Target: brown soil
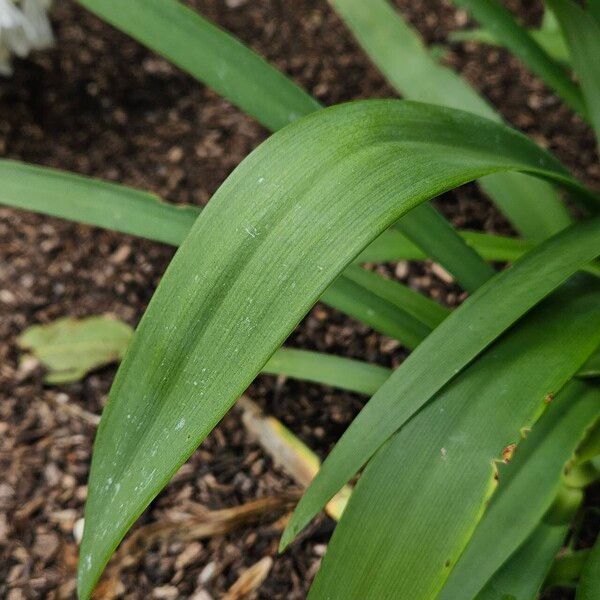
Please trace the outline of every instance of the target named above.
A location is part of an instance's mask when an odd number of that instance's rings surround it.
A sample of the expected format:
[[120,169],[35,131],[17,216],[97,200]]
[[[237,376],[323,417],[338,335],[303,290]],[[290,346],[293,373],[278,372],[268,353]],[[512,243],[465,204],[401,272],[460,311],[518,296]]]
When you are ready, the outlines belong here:
[[[0,597],[9,599],[73,597],[76,550],[72,526],[82,514],[94,424],[86,416],[100,414],[116,369],[106,368],[73,385],[52,388],[42,385],[42,373],[20,371],[15,337],[27,326],[61,317],[112,313],[134,325],[139,319],[174,249],[123,235],[3,208],[0,212],[0,538]],[[223,179],[268,133],[217,95],[67,0],[56,4],[53,16],[58,42],[54,50],[17,63],[14,78],[0,81],[0,155],[151,189],[171,202],[205,204]],[[255,597],[273,599],[303,598],[320,561],[333,523],[322,517],[286,555],[276,556],[281,513],[274,508],[266,512],[261,525],[250,524],[227,534],[197,541],[159,540],[120,576],[126,598],[221,598],[245,569],[268,555],[274,563]],[[358,98],[386,97],[395,95],[365,58],[332,10],[321,0],[301,0],[291,3],[274,0],[197,0],[191,4],[209,18],[229,29],[327,104]],[[503,51],[468,44],[452,47],[447,60],[497,105],[508,120],[551,149],[589,184],[600,189],[600,174],[591,132],[515,60]],[[244,432],[235,409],[220,425],[141,519],[141,524],[180,519],[202,506],[215,510],[270,496],[285,497],[295,486]],[[324,456],[363,404],[364,398],[309,384],[263,377],[251,387],[250,396]],[[386,365],[396,365],[406,356],[402,347],[326,307],[317,306],[293,335],[289,344],[352,356]],[[511,229],[472,184],[444,197],[440,205],[457,226],[503,232]],[[449,30],[467,25],[465,16],[443,1],[398,0],[397,4],[430,42],[443,43]],[[440,280],[427,264],[386,268],[386,272],[448,304],[457,304],[461,290]],[[530,6],[522,16],[532,22],[540,17],[537,3],[511,3]],[[79,416],[64,406],[84,409]]]

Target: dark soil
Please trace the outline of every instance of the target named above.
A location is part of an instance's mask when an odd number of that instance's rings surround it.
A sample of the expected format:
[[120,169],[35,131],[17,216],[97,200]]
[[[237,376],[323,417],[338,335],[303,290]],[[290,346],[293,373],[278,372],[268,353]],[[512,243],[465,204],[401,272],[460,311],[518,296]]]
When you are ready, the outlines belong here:
[[[95,416],[102,411],[115,370],[110,366],[78,383],[60,387],[44,387],[41,372],[20,370],[15,337],[28,326],[61,317],[112,313],[135,326],[173,253],[173,248],[123,235],[3,208],[0,216],[0,598],[72,598],[77,547],[73,535],[74,524],[82,515]],[[154,191],[170,202],[204,204],[233,168],[268,134],[264,129],[220,97],[69,1],[57,2],[53,15],[58,42],[54,50],[17,63],[14,78],[0,81],[0,155],[107,179]],[[198,541],[162,540],[121,573],[122,589],[105,587],[103,598],[120,591],[128,598],[220,598],[247,568],[266,556],[274,558],[268,576],[254,597],[269,599],[303,598],[324,551],[333,523],[322,517],[286,555],[276,555],[281,512],[267,510],[262,523]],[[226,0],[197,0],[191,4],[209,18],[229,29],[328,105],[357,98],[387,97],[395,95],[359,49],[325,0]],[[499,108],[507,120],[553,151],[588,184],[600,189],[600,172],[590,131],[512,57],[500,50],[467,44],[452,46],[446,59]],[[215,510],[270,496],[284,497],[296,486],[245,433],[235,409],[220,425],[141,519],[141,523],[176,521],[203,506]],[[250,394],[266,411],[282,421],[321,455],[325,455],[364,403],[364,398],[295,381],[262,377],[251,387]],[[406,352],[392,341],[319,304],[292,335],[290,345],[327,351],[391,366],[400,363]],[[509,233],[506,222],[471,184],[441,199],[440,205],[457,226]],[[464,14],[442,1],[398,0],[398,5],[430,43],[443,43],[449,31],[468,24]],[[438,277],[429,264],[388,266],[386,272],[452,306],[460,300],[460,289]],[[538,3],[512,3],[530,23],[540,18]]]

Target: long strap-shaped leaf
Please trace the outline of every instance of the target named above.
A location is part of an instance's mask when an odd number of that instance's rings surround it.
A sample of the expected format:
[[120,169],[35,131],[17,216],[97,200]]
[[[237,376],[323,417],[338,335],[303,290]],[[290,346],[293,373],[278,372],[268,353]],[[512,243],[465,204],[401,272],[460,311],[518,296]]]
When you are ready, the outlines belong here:
[[291,80],[222,29],[214,25],[181,3],[170,0],[78,0],[81,4],[105,20],[151,48],[194,77],[202,81],[255,118],[269,129],[276,130],[305,115],[320,108],[320,104]]
[[577,600],[598,600],[600,597],[600,537],[596,542],[587,560],[583,570],[580,583],[577,592]]
[[[309,597],[351,600],[378,600],[382,598],[409,598],[413,600],[429,600],[438,597],[439,592],[474,531],[496,484],[494,476],[495,464],[520,440],[521,430],[534,424],[542,409],[547,391],[560,389],[576,371],[600,340],[600,284],[584,280],[578,285],[567,285],[535,309],[468,367],[384,445],[365,469],[328,546],[328,550]],[[478,588],[455,589],[446,598],[473,599]],[[597,395],[587,399],[583,428],[596,413]],[[509,477],[499,470],[499,487]],[[555,488],[561,467],[551,478]],[[517,500],[522,503],[525,497],[516,493]],[[558,311],[565,319],[555,318]],[[477,570],[470,573],[477,579]],[[548,504],[554,499],[549,493]]]
[[[453,71],[437,62],[427,49],[417,32],[409,26],[387,0],[330,0],[333,6],[344,20],[374,62],[394,87],[406,98],[465,110],[501,122],[501,117],[482,97]],[[548,183],[536,180],[518,173],[501,173],[481,179],[480,184],[484,190],[524,236],[533,241],[540,241],[567,226],[570,220],[567,210],[556,193]]]
[[499,487],[467,547],[452,571],[438,600],[450,600],[460,596],[475,597],[493,574],[525,540],[550,507],[558,492],[561,472],[588,430],[600,414],[600,388],[575,380],[568,384],[553,402],[547,413],[519,447],[511,464],[506,468],[500,467]]
[[593,18],[590,13],[585,11],[575,3],[570,0],[548,0],[548,4],[555,13],[567,40],[571,53],[573,65],[581,80],[581,85],[587,108],[600,148],[600,23]]
[[279,348],[260,371],[265,374],[282,375],[323,384],[355,392],[370,395],[374,394],[390,375],[392,371],[384,367],[348,358],[323,353],[290,348]]
[[[369,242],[416,205],[455,186],[494,171],[520,169],[580,188],[554,158],[517,132],[466,113],[402,101],[373,101],[353,103],[320,111],[276,133],[245,159],[217,192],[172,260],[141,322],[116,377],[98,431],[92,463],[79,574],[79,594],[86,599],[114,548],[142,511],[221,418],[329,284]],[[508,326],[574,270],[593,257],[599,224],[586,224],[530,254],[519,269],[504,274],[497,292],[503,294],[507,284],[514,299],[507,310],[501,307],[498,296],[484,286],[472,312],[473,335],[467,335],[449,369],[443,368],[408,407],[422,404],[454,374]],[[491,309],[484,322],[494,324],[489,331],[480,321],[479,308]],[[369,455],[361,451],[359,465]],[[454,327],[465,324],[460,316]]]
[[494,36],[515,54],[558,94],[567,104],[582,116],[587,116],[587,109],[580,90],[573,82],[561,64],[550,57],[543,49],[531,36],[525,28],[519,25],[511,13],[497,0],[453,0],[456,5],[466,8],[480,23],[493,32]]
[[600,219],[572,227],[533,250],[507,270],[498,275],[455,311],[415,350],[376,394],[353,422],[325,462],[320,472],[301,500],[283,536],[282,543],[283,548],[322,507],[324,503],[338,491],[374,453],[388,437],[398,429],[458,372],[486,347],[488,343],[508,327],[539,299],[551,291],[573,272],[572,259],[578,260],[586,255],[590,260],[600,253]]
[[[275,130],[320,108],[320,104],[278,71],[228,33],[216,27],[188,8],[175,0],[130,0],[124,5],[118,0],[79,0],[82,4],[106,20],[164,56],[198,79],[206,83],[271,129]],[[493,275],[493,271],[474,250],[466,245],[448,222],[439,215],[431,205],[424,205],[420,210],[420,222],[431,222],[431,227],[436,229],[435,239],[416,228],[413,239],[429,254],[436,251],[443,265],[469,291],[473,291]],[[413,215],[407,214],[404,219],[409,222],[413,220]]]
[[[191,206],[181,207],[163,202],[156,195],[131,188],[73,174],[8,160],[0,160],[0,203],[116,230],[179,246],[191,229],[200,212],[199,208]],[[397,282],[387,281],[376,274],[360,278],[343,276],[332,284],[320,300],[363,321],[379,332],[399,340],[409,348],[415,347],[430,331],[433,322],[427,317],[422,320],[421,315],[438,315],[435,325],[447,312],[440,306]],[[392,289],[395,296],[405,302],[391,302],[381,297],[378,289],[382,286]],[[384,232],[383,237],[391,236],[390,232]],[[376,304],[379,310],[373,310]]]
[[[201,211],[199,207],[188,205],[180,206],[164,202],[155,194],[75,174],[7,159],[0,159],[0,204],[113,230],[176,246],[180,245],[188,234]],[[357,257],[357,262],[385,262],[401,260],[423,260],[428,256],[395,227],[384,232]],[[461,231],[460,236],[488,261],[512,262],[534,246],[530,243],[514,238],[477,232]]]
[[537,600],[539,590],[563,543],[569,529],[569,525],[554,525],[541,522],[523,544],[494,575],[474,600]]

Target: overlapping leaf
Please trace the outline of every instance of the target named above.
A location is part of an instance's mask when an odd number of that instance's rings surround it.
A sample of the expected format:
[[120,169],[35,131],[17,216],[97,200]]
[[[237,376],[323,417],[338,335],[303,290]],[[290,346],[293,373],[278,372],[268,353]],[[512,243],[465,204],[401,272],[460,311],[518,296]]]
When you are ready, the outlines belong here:
[[[179,246],[189,232],[200,211],[198,207],[173,205],[161,201],[157,196],[131,188],[52,169],[38,167],[14,161],[0,160],[0,203],[116,230]],[[383,278],[374,275],[370,278],[363,277],[360,283],[343,278],[333,282],[321,300],[364,321],[376,331],[397,339],[412,349],[429,331],[425,322],[415,316],[415,307],[422,303],[422,314],[429,313],[435,304],[398,283],[377,281]],[[397,302],[383,300],[377,290],[382,284],[397,290],[395,294],[408,302],[407,309]],[[388,231],[381,236],[385,244],[385,237],[392,237]],[[373,302],[379,306],[379,310],[374,310]],[[438,312],[443,315],[444,311],[440,306]]]
[[[493,171],[522,169],[580,188],[552,157],[516,132],[466,113],[406,102],[376,101],[355,103],[318,112],[270,137],[235,170],[203,211],[169,267],[140,324],[116,378],[98,432],[92,464],[79,581],[80,595],[87,597],[112,551],[136,518],[201,441],[206,436],[332,280],[374,238],[416,205],[454,186]],[[529,285],[540,276],[543,283],[517,298],[511,313],[513,320],[535,303],[572,271],[595,255],[588,243],[598,225],[594,222],[550,245],[551,251],[543,248],[522,269]],[[489,332],[474,328],[483,338],[470,357],[463,354],[453,370],[464,365],[511,321],[505,317]],[[562,256],[550,273],[542,265],[560,249]],[[433,383],[443,384],[446,374],[441,372]],[[512,295],[519,288],[509,274]]]
[[[549,509],[560,488],[562,471],[566,463],[570,460],[586,431],[600,414],[600,388],[574,380],[554,399],[550,408],[519,448],[510,464],[505,469],[500,465],[499,487],[468,545],[452,572],[440,596],[440,600],[450,600],[462,594],[466,597],[475,597],[489,579],[533,531],[537,524]],[[541,586],[545,572],[539,581]]]
[[[332,4],[342,17],[371,58],[394,87],[407,98],[465,110],[500,122],[501,118],[481,96],[451,70],[439,64],[426,48],[419,36],[400,16],[386,0],[332,0]],[[545,182],[537,181],[517,173],[503,173],[484,178],[480,183],[483,188],[523,235],[533,241],[540,241],[567,226],[570,221],[569,215],[551,186]]]
[[[175,0],[129,0],[126,6],[115,0],[79,0],[82,4],[106,20],[164,56],[199,80],[204,82],[271,129],[275,130],[320,108],[320,104],[295,84],[228,33],[220,29]],[[420,220],[425,223],[428,219],[437,227],[438,238],[434,240],[426,236],[418,236],[416,241],[425,243],[427,252],[433,244],[438,250],[443,265],[460,280],[475,281],[481,272],[491,274],[489,268],[473,249],[464,244],[449,224],[441,228],[439,218],[431,206],[422,206]],[[451,264],[444,264],[452,255],[456,255]],[[413,218],[409,213],[405,218],[409,222]],[[476,272],[468,272],[476,264]],[[448,251],[443,250],[449,244]]]
[[589,260],[600,253],[600,218],[571,227],[537,247],[481,288],[438,326],[392,375],[355,419],[324,463],[320,472],[301,500],[283,536],[282,545],[286,545],[322,507],[324,503],[354,475],[390,436],[404,424],[493,339],[518,319],[521,315],[573,273],[574,263],[585,256]]
[[[506,458],[520,440],[522,428],[532,425],[539,415],[549,391],[560,389],[575,372],[600,341],[600,285],[586,281],[566,287],[538,307],[457,377],[382,447],[363,472],[339,524],[335,530],[308,598],[356,599],[407,598],[419,600],[436,598],[468,542],[495,486],[495,462]],[[597,413],[597,393],[587,401],[578,423],[580,440],[584,426]],[[444,598],[473,598],[478,589],[454,587]],[[440,363],[433,360],[429,363],[430,377],[434,377]],[[483,556],[469,572],[476,580]],[[515,496],[507,490],[502,496],[514,502]],[[561,466],[553,474],[552,483],[556,485]],[[524,488],[528,482],[516,476]],[[554,319],[558,311],[565,319]],[[407,394],[397,404],[408,401]]]
[[560,63],[551,58],[532,37],[526,29],[518,24],[513,15],[497,0],[454,0],[454,4],[466,8],[480,24],[485,25],[504,46],[508,48],[517,56],[535,73],[544,81],[572,108],[582,116],[587,116],[587,109],[580,90]]
[[580,77],[582,89],[588,113],[596,134],[597,141],[600,145],[600,24],[587,12],[571,0],[548,0],[548,4],[554,11],[564,32],[570,48],[574,68]]

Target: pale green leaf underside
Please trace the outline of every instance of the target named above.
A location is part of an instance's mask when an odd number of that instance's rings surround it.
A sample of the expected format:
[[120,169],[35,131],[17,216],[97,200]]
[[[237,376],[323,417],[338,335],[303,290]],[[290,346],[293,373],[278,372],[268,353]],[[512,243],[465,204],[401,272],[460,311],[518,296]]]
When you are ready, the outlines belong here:
[[[320,111],[278,132],[251,154],[224,183],[198,219],[173,260],[149,306],[116,377],[97,435],[91,470],[79,575],[80,596],[87,597],[110,555],[131,524],[230,407],[329,284],[368,243],[419,203],[485,173],[514,169],[539,174],[580,189],[556,160],[517,132],[465,113],[401,101],[375,101],[354,103]],[[551,277],[532,259],[547,282],[522,299],[513,321],[592,254],[586,244],[595,223],[581,228],[576,250],[564,253],[565,258]],[[505,328],[506,320],[468,357],[452,368],[460,368]],[[535,255],[545,262],[553,253],[542,250]],[[449,378],[443,371],[433,385],[441,385]]]
[[[500,121],[501,117],[478,93],[450,69],[438,63],[425,46],[418,34],[402,18],[387,0],[331,0],[332,5],[344,20],[370,57],[394,87],[406,98],[469,111],[484,117]],[[530,240],[538,242],[567,226],[570,220],[567,210],[549,184],[518,173],[503,173],[489,176],[480,181],[481,186],[521,233]]]
[[[546,394],[563,386],[600,341],[600,284],[585,279],[579,285],[568,285],[539,306],[470,365],[385,444],[367,466],[334,533],[309,597],[351,600],[378,600],[382,598],[407,598],[421,600],[437,598],[444,583],[473,533],[494,487],[494,462],[499,461],[506,446],[519,442],[522,428],[533,424],[541,412]],[[596,413],[597,394],[586,402],[578,423],[579,433]],[[474,598],[478,589],[454,587],[444,598]],[[515,495],[504,493],[503,497],[523,503],[522,487]],[[556,486],[561,466],[550,473],[551,484]],[[474,579],[479,578],[477,563],[470,572]],[[565,320],[553,318],[558,310]],[[500,491],[505,474],[500,472]],[[546,494],[552,502],[552,492]]]
[[56,384],[76,381],[94,369],[121,360],[133,335],[133,329],[128,325],[111,317],[95,316],[79,320],[67,317],[59,319],[49,324],[32,326],[23,332],[18,339],[19,346],[28,351],[48,369],[45,379],[49,383]]

